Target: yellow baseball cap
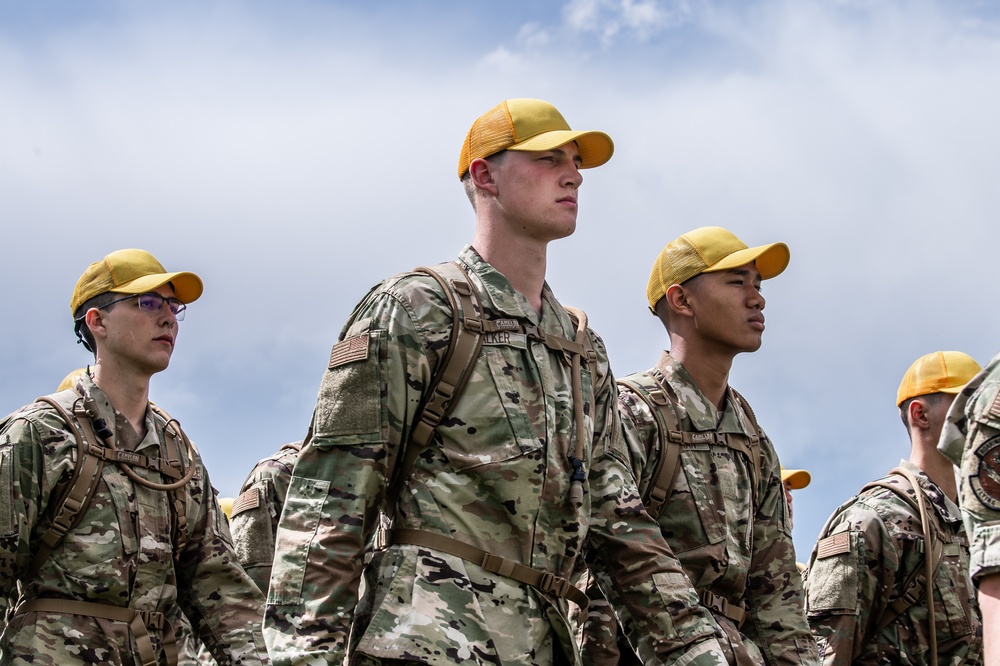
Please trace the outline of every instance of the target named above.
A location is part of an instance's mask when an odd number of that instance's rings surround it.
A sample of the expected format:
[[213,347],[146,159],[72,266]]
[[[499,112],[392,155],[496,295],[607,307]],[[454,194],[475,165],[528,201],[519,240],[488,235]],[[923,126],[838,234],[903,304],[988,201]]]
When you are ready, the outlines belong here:
[[577,143],[582,163],[580,168],[591,168],[603,165],[610,159],[614,151],[613,142],[607,134],[597,131],[573,131],[558,110],[551,104],[542,100],[526,98],[507,99],[478,118],[469,129],[461,150],[458,166],[458,178],[463,179],[473,159],[484,158],[504,150],[527,151],[540,151],[551,150],[573,141]]
[[188,272],[166,272],[163,266],[148,252],[138,249],[125,249],[113,252],[100,261],[90,265],[77,282],[71,301],[71,312],[75,314],[78,308],[89,299],[107,292],[130,294],[140,294],[152,291],[168,283],[172,283],[176,298],[183,303],[191,303],[199,298],[203,290],[203,283],[196,274]]
[[801,469],[786,469],[781,466],[780,471],[781,479],[783,483],[788,482],[791,489],[796,490],[804,488],[810,484],[811,480],[811,475],[808,471]]
[[905,373],[897,392],[897,406],[914,397],[936,393],[956,394],[976,375],[982,370],[981,366],[967,354],[955,351],[937,351],[917,359]]
[[675,284],[680,284],[702,273],[732,269],[754,261],[762,279],[770,279],[780,274],[789,265],[790,253],[787,246],[780,242],[750,248],[731,232],[720,227],[701,227],[685,234],[667,244],[658,256],[652,268],[647,288],[647,296],[651,310],[655,309],[656,303],[665,296],[668,289]]

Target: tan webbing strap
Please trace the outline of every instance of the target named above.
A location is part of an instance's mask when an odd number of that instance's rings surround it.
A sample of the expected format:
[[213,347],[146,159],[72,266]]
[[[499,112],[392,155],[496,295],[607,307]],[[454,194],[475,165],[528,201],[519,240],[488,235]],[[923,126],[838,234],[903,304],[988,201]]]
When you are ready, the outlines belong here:
[[[652,482],[643,500],[648,514],[656,520],[664,509],[668,500],[678,472],[682,437],[669,399],[662,389],[650,389],[642,386],[633,380],[626,378],[616,381],[619,385],[628,388],[636,396],[644,402],[657,423],[656,433],[660,451],[652,477]],[[654,452],[650,450],[647,454],[647,458]]]
[[723,597],[715,594],[708,590],[699,590],[699,598],[702,605],[726,617],[735,623],[737,628],[741,628],[747,613],[741,604],[735,604]]
[[464,390],[482,346],[482,322],[477,313],[480,309],[478,295],[468,282],[468,276],[460,265],[452,262],[438,267],[439,269],[456,270],[466,279],[455,278],[447,281],[435,270],[425,267],[419,267],[413,270],[430,276],[437,281],[452,310],[452,333],[447,352],[438,371],[428,386],[426,395],[414,418],[402,463],[397,465],[395,473],[387,491],[383,510],[391,518],[403,486],[418,455],[431,441],[438,425],[449,413]]
[[[176,420],[171,417],[166,411],[150,402],[151,409],[165,422],[164,426],[165,452],[167,456],[166,466],[177,474],[176,478],[180,478],[180,472],[183,468],[184,464],[178,439],[184,440],[188,454],[188,467],[192,476],[195,468],[194,447]],[[172,515],[174,540],[174,559],[178,560],[186,547],[188,539],[188,526],[186,506],[186,493],[184,487],[167,490],[172,509]]]
[[412,545],[431,549],[449,554],[477,565],[487,571],[531,586],[545,593],[570,600],[585,612],[589,602],[587,595],[566,579],[492,554],[486,551],[453,538],[421,530],[407,529],[391,529],[387,535],[387,545]]
[[938,662],[936,631],[935,607],[933,593],[933,580],[944,554],[944,548],[940,539],[935,539],[936,528],[931,524],[924,494],[915,475],[910,470],[897,466],[888,474],[902,476],[909,484],[915,496],[916,506],[904,489],[881,480],[866,485],[861,492],[873,487],[881,487],[891,491],[903,499],[912,507],[917,509],[921,522],[924,540],[924,571],[920,574],[918,569],[911,578],[902,596],[889,604],[878,625],[880,631],[905,612],[924,595],[926,599],[928,611],[928,632],[932,666],[937,666]]
[[54,408],[73,433],[77,442],[77,461],[70,479],[60,498],[55,502],[50,502],[50,506],[56,506],[51,525],[43,535],[28,572],[28,578],[34,578],[44,563],[68,532],[79,523],[99,484],[104,460],[88,453],[91,443],[78,426],[79,420],[71,415],[54,399],[49,396],[37,398]]
[[166,620],[162,612],[150,611],[140,611],[135,609],[82,601],[44,598],[29,600],[19,605],[16,614],[35,612],[80,615],[127,623],[135,641],[143,666],[156,666],[158,663],[147,628],[163,631],[163,646],[169,666],[176,666],[178,659],[176,638],[172,624]]
[[[585,454],[585,412],[582,391],[582,358],[592,351],[596,359],[596,353],[587,347],[587,315],[581,310],[569,307],[564,308],[575,321],[577,328],[574,342],[571,346],[567,340],[546,336],[542,341],[546,347],[571,354],[571,378],[574,406],[575,428],[575,444],[573,453],[569,458],[574,471],[571,480],[569,501],[577,505],[581,505],[583,498],[583,485],[587,478],[583,462]],[[590,357],[588,355],[588,366],[592,369]],[[556,347],[551,346],[551,342],[558,342]],[[593,396],[591,392],[590,401],[593,405]]]

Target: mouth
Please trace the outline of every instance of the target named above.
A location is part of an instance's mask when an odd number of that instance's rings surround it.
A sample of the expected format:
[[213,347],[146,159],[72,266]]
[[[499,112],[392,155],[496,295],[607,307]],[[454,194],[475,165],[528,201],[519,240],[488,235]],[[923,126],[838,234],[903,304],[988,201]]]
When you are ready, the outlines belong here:
[[154,338],[154,342],[159,342],[164,343],[168,346],[172,348],[174,342],[173,337],[168,335],[163,335],[165,336],[161,336]]
[[555,202],[562,205],[568,205],[573,207],[577,207],[577,201],[575,197],[565,197],[560,199]]
[[761,314],[750,318],[748,322],[752,328],[759,331],[763,331],[765,328],[764,322],[764,318]]

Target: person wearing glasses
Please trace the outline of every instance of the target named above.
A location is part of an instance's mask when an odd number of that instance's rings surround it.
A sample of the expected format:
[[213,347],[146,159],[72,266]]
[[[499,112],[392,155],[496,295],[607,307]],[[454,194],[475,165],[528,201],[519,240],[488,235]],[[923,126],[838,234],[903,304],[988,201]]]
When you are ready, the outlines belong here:
[[71,386],[22,408],[0,422],[0,599],[16,598],[14,607],[0,609],[2,663],[69,664],[177,664],[178,650],[175,631],[185,615],[219,663],[267,664],[260,626],[264,598],[237,563],[230,537],[203,462],[176,420],[148,401],[150,378],[168,367],[187,305],[200,297],[203,287],[199,276],[189,272],[168,272],[148,251],[129,249],[117,251],[90,265],[78,281],[70,303],[78,340],[94,355],[95,361]]

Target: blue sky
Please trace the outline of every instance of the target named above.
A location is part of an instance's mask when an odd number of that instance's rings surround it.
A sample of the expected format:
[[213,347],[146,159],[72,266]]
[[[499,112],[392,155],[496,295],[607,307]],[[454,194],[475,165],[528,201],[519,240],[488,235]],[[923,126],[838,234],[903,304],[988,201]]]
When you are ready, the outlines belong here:
[[326,357],[351,306],[379,279],[414,266],[449,259],[471,238],[473,218],[454,171],[461,142],[473,118],[506,97],[541,97],[556,104],[574,127],[605,130],[616,140],[616,155],[607,166],[586,173],[578,232],[550,248],[549,282],[562,301],[584,308],[606,341],[619,375],[650,367],[667,341],[643,302],[648,269],[663,243],[698,225],[725,225],[751,244],[785,240],[793,256],[787,273],[765,284],[767,329],[762,350],[736,359],[731,383],[749,398],[787,466],[811,469],[814,484],[796,495],[796,545],[803,560],[824,520],[839,503],[909,453],[893,401],[899,380],[914,358],[937,349],[960,349],[984,363],[1000,348],[992,255],[998,244],[1000,18],[989,2],[699,2],[611,1],[472,3],[446,2],[60,2],[0,3],[0,208],[6,251],[0,275],[6,285],[0,413],[53,390],[65,373],[89,360],[73,340],[67,301],[83,268],[115,248],[151,249],[170,270],[194,270],[206,280],[206,295],[189,309],[170,370],[153,379],[152,397],[175,415],[199,445],[218,489],[232,495],[255,461],[305,433]]

